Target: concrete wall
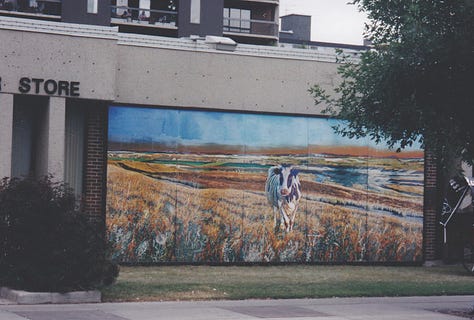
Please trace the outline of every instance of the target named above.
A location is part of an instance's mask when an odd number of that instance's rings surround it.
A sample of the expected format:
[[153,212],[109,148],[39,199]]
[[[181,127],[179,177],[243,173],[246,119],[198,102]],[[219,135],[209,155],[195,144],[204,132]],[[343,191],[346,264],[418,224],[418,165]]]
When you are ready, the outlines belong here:
[[[114,29],[109,27],[105,29],[101,27],[81,25],[28,20],[2,17],[0,21],[0,42],[7,45],[0,46],[0,76],[2,80],[2,92],[20,94],[19,86],[21,77],[42,79],[46,80],[51,79],[57,81],[79,82],[79,98],[106,100],[113,100],[115,95],[116,47],[116,35],[112,33]],[[38,95],[46,95],[41,84]],[[30,90],[29,94],[35,95],[35,90]]]
[[[127,79],[127,81],[117,81],[117,91],[116,102],[155,105],[269,112],[309,114],[317,114],[319,110],[315,106],[312,98],[307,91],[310,86],[317,82],[323,82],[331,86],[335,80],[335,64],[321,62],[258,57],[233,54],[182,51],[153,48],[138,48],[124,45],[118,47],[118,79]],[[137,56],[142,59],[130,59]]]
[[[117,35],[116,29],[67,24],[58,24],[47,22],[32,22],[27,20],[0,18],[0,41],[9,45],[0,47],[2,91],[15,94],[22,93],[20,78],[65,81],[79,83],[76,98],[102,100],[147,105],[205,108],[263,112],[310,114],[319,114],[320,109],[316,108],[307,90],[311,85],[318,83],[331,87],[336,81],[336,65],[327,57],[301,50],[239,45],[234,53],[211,49],[205,42],[135,35]],[[48,94],[43,89],[44,81],[40,84],[38,93],[35,92],[35,85],[32,81],[27,94],[69,97],[64,92]],[[44,32],[38,32],[38,23],[43,27]],[[10,23],[21,21],[17,28]]]

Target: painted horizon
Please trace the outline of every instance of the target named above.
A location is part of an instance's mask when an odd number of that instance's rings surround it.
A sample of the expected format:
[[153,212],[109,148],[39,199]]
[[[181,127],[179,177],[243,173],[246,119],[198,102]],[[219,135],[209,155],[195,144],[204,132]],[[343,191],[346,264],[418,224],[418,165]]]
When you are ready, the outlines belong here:
[[169,151],[178,148],[200,152],[231,154],[278,154],[279,150],[284,153],[299,154],[321,154],[375,156],[382,156],[400,158],[423,158],[423,151],[419,145],[409,147],[400,152],[389,150],[386,145],[376,144],[367,138],[357,139],[351,139],[334,134],[333,126],[338,125],[339,120],[325,118],[288,116],[284,115],[252,114],[226,112],[126,107],[112,107],[109,112],[109,150],[118,151],[122,149],[130,151],[151,152]]

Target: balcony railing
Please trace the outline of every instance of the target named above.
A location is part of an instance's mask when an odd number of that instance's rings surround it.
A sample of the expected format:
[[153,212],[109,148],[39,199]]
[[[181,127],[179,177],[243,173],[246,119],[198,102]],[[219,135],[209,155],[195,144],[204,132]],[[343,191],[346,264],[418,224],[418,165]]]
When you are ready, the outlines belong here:
[[278,24],[274,21],[246,19],[241,19],[224,17],[223,25],[223,29],[224,33],[235,33],[251,35],[274,37],[278,37]]
[[0,2],[0,10],[3,14],[23,16],[35,16],[49,18],[61,18],[61,0],[37,0],[33,2],[31,1],[13,1],[5,0]]
[[278,5],[279,4],[279,0],[244,0],[242,1],[249,2],[259,3],[270,4],[274,4]]
[[170,11],[149,9],[139,8],[135,8],[123,6],[111,6],[111,22],[117,24],[140,24],[159,27],[166,28],[176,29],[177,25],[178,11]]

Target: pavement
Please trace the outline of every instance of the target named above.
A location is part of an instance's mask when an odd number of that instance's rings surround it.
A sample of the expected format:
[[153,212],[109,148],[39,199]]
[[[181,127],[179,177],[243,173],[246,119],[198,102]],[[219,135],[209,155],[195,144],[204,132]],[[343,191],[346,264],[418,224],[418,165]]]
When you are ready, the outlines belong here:
[[474,296],[437,296],[435,297],[407,297],[355,298],[303,299],[279,300],[206,301],[200,302],[140,302],[118,303],[72,304],[14,305],[5,300],[0,300],[0,320],[149,320],[177,320],[231,320],[240,319],[244,320],[263,319],[293,320],[297,319],[336,320],[409,319],[426,320],[457,319],[466,319],[459,316],[468,312],[474,305]]

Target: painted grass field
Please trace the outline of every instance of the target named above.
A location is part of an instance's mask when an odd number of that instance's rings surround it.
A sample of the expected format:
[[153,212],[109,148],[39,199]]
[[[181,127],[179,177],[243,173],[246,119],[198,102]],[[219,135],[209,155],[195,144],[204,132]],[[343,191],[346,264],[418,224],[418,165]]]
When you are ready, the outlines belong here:
[[[362,159],[355,157],[329,158],[289,156],[285,157],[229,156],[202,154],[143,153],[109,152],[107,215],[108,236],[114,246],[113,257],[116,261],[134,263],[183,262],[190,263],[293,262],[355,262],[359,261],[394,262],[411,262],[422,261],[422,180],[422,161],[381,158]],[[303,193],[299,206],[294,230],[289,233],[274,230],[272,210],[268,204],[264,192],[267,167],[276,163],[291,163],[299,167]],[[321,181],[314,178],[324,176],[322,169],[330,172],[343,167],[366,171],[365,185],[356,181],[349,186],[328,178]],[[409,178],[396,177],[395,172],[405,172]],[[337,168],[330,165],[337,161]],[[399,183],[404,178],[408,183]],[[345,173],[341,177],[351,177]]]

